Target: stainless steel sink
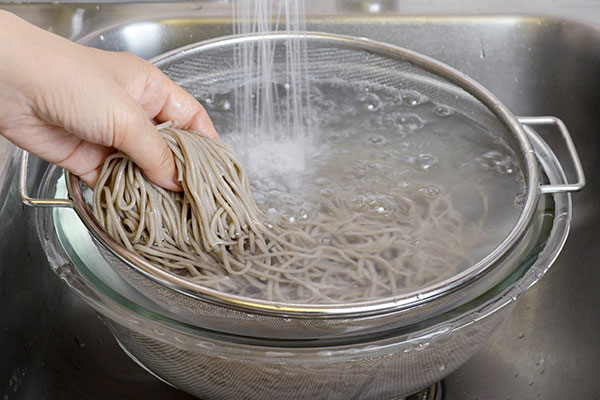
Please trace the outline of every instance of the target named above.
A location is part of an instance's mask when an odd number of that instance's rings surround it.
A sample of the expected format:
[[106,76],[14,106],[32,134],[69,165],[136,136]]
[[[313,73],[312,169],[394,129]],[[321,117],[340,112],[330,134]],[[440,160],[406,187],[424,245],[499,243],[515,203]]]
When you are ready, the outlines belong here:
[[[571,131],[590,182],[584,192],[574,195],[574,219],[570,239],[553,268],[520,302],[511,317],[472,360],[444,381],[444,399],[600,399],[600,268],[596,265],[600,255],[600,206],[597,200],[600,177],[593,172],[599,164],[600,140],[595,130],[600,126],[600,26],[554,17],[508,15],[399,15],[390,1],[384,14],[369,14],[354,2],[322,1],[309,3],[309,29],[365,37],[396,44],[430,55],[455,67],[478,80],[499,97],[517,115],[554,115],[563,119]],[[129,360],[94,313],[51,272],[31,227],[31,210],[24,209],[17,197],[14,153],[4,142],[0,146],[0,207],[0,300],[4,310],[0,316],[0,395],[5,399],[183,399],[189,397],[157,380]],[[133,4],[6,4],[0,6],[61,35],[104,49],[131,51],[147,58],[184,44],[230,33],[230,5],[214,2]],[[550,132],[541,132],[551,141]]]

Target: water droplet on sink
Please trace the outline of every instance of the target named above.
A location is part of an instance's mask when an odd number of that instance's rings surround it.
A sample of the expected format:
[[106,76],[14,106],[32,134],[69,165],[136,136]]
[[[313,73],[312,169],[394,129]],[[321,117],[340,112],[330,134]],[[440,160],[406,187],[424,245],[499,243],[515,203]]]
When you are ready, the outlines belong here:
[[525,336],[526,335],[522,332],[520,332],[518,336],[518,339],[523,339]]

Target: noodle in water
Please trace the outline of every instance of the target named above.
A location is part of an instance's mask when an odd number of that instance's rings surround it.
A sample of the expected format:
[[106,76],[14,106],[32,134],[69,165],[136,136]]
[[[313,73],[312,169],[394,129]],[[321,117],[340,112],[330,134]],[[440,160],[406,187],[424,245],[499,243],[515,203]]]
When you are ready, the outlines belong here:
[[462,217],[453,208],[449,197],[443,193],[431,197],[416,189],[417,181],[396,195],[396,202],[402,206],[391,219],[380,215],[358,212],[350,207],[347,200],[351,194],[341,190],[321,201],[319,212],[304,220],[290,222],[282,218],[273,221],[255,202],[246,174],[232,147],[223,141],[214,139],[202,133],[181,130],[164,123],[159,129],[175,156],[183,192],[176,193],[165,190],[147,180],[140,169],[123,153],[115,153],[107,159],[94,192],[93,206],[95,215],[107,232],[127,248],[166,270],[204,286],[228,293],[274,301],[318,304],[365,301],[407,292],[455,274],[461,265],[468,261],[464,250]]

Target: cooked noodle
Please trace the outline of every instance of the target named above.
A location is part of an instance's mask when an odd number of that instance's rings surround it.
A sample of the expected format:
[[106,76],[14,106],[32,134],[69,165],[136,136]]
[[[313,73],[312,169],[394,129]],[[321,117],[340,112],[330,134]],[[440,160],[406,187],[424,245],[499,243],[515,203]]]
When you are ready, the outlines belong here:
[[341,191],[321,202],[319,213],[305,220],[294,222],[269,220],[254,201],[248,179],[233,149],[223,141],[213,139],[201,133],[179,130],[167,124],[159,129],[175,156],[183,192],[176,193],[165,190],[148,181],[138,167],[123,153],[115,153],[107,159],[94,192],[94,213],[107,232],[126,247],[165,269],[201,285],[229,293],[281,302],[326,303],[352,302],[385,297],[412,290],[455,274],[465,259],[462,217],[453,209],[449,196],[443,194],[431,198],[410,187],[397,200],[402,206],[400,217],[392,219],[350,210],[345,200],[352,194]]

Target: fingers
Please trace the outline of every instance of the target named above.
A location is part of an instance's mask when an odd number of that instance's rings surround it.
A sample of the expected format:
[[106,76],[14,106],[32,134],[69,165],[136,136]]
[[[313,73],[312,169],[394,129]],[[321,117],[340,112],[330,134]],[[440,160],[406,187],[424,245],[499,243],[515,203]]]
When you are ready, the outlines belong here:
[[218,135],[206,111],[196,99],[162,73],[158,68],[150,67],[149,70],[144,98],[154,99],[154,103],[149,108],[149,118],[155,119],[160,122],[173,121],[177,121],[180,127],[184,129],[194,130],[203,132],[217,138]]
[[112,145],[126,154],[142,169],[147,177],[156,184],[169,190],[176,191],[182,190],[177,178],[177,171],[173,155],[167,144],[162,138],[155,126],[149,120],[143,111],[131,98],[120,110],[126,110],[115,117],[115,121]]
[[112,76],[140,105],[149,119],[159,122],[173,121],[178,123],[180,128],[201,131],[215,137],[219,137],[206,111],[199,102],[182,88],[173,82],[156,67],[140,58],[128,53],[108,53],[93,49],[89,49],[100,58],[100,62]]
[[114,149],[104,146],[83,141],[81,141],[67,158],[56,164],[68,170],[72,173],[78,176],[90,187],[94,187],[99,177],[104,162],[108,156],[114,152]]
[[157,184],[171,190],[182,190],[176,178],[176,169],[172,153],[150,121],[160,122],[176,121],[180,128],[204,132],[216,138],[218,135],[206,111],[196,99],[172,81],[156,67],[140,58],[128,53],[112,53],[89,49],[99,60],[98,62],[103,68],[129,96],[133,103],[120,108],[130,111],[134,105],[140,109],[140,113],[120,115],[120,119],[129,120],[126,124],[121,123],[119,118],[116,119],[119,129],[115,129],[113,134],[114,146],[130,156],[144,171],[147,177]]

